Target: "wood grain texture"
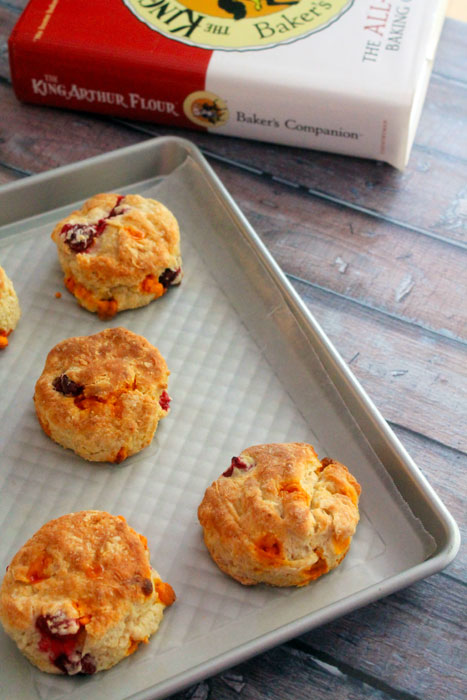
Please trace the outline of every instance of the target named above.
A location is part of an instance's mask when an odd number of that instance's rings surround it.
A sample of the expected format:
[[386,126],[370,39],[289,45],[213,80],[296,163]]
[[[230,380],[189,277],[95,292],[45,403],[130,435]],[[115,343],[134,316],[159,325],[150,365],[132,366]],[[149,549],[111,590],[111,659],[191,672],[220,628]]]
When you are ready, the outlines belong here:
[[372,604],[333,623],[313,631],[300,638],[313,650],[318,650],[374,677],[383,679],[393,688],[418,695],[426,700],[438,700],[443,697],[452,700],[463,700],[466,686],[464,620],[453,611],[461,610],[465,596],[465,586],[448,580],[439,574],[390,596],[376,604]]
[[466,59],[465,46],[466,38],[465,40],[466,25],[461,22],[446,18],[444,25],[440,41],[438,47],[434,67],[434,72],[447,77],[451,81],[456,80],[464,84],[467,84],[467,78],[465,66]]
[[52,108],[19,104],[8,85],[0,83],[0,100],[4,117],[0,125],[1,150],[0,163],[35,173],[42,172],[50,169],[145,140],[144,136],[114,124],[105,118],[94,115],[80,114]]
[[15,12],[18,17],[22,11],[26,6],[29,0],[0,0],[0,8],[6,8]]
[[10,182],[16,181],[21,174],[17,171],[13,169],[5,167],[0,165],[0,185],[6,184]]
[[[245,173],[241,179],[233,169],[217,165],[215,169],[282,267],[288,272],[351,298],[357,298],[370,307],[378,308],[447,337],[467,340],[467,306],[464,302],[465,287],[462,273],[467,269],[467,251],[355,212],[337,210],[335,205],[295,191]],[[432,267],[427,261],[436,261]]]
[[386,419],[459,450],[466,450],[465,417],[465,385],[462,379],[465,368],[466,348],[446,339],[434,337],[413,325],[376,313],[372,310],[318,289],[310,289],[307,285],[293,283],[342,356],[350,363],[353,371]]
[[0,79],[10,80],[10,71],[8,57],[8,49],[7,45],[8,39],[20,14],[19,9],[15,9],[12,5],[4,3],[0,1]]
[[[372,685],[373,679],[358,675],[352,676],[308,652],[288,646],[283,646],[268,653],[259,656],[230,670],[193,687],[186,691],[171,696],[169,700],[233,700],[239,698],[246,700],[286,700],[298,697],[302,700],[320,700],[326,698],[336,700],[388,700],[393,697],[390,688],[383,684]],[[398,696],[403,700],[415,700],[413,695]]]

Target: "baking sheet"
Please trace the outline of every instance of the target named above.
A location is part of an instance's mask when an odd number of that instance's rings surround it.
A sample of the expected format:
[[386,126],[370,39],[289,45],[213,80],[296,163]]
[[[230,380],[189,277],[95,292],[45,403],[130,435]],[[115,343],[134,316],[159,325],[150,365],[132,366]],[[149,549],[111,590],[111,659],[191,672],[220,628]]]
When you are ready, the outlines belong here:
[[[190,158],[166,178],[156,177],[118,190],[157,198],[175,212],[182,230],[183,283],[146,308],[122,313],[108,323],[81,309],[63,287],[62,274],[50,236],[54,223],[80,203],[71,201],[64,207],[5,229],[0,234],[0,262],[15,283],[24,315],[0,361],[0,377],[3,399],[0,409],[0,452],[1,525],[0,566],[6,566],[19,547],[46,521],[70,511],[95,508],[124,515],[133,527],[147,536],[153,565],[174,588],[179,599],[166,613],[162,626],[150,643],[109,671],[85,678],[48,676],[31,667],[4,633],[0,632],[1,697],[58,700],[62,698],[155,698],[164,696],[257,650],[333,617],[374,598],[386,582],[421,563],[433,554],[437,545],[406,504],[342,400],[284,298],[282,287],[260,257],[216,186],[195,161]],[[222,574],[211,560],[204,547],[196,513],[205,489],[243,448],[260,442],[311,441],[321,458],[328,454],[348,465],[362,485],[361,518],[350,552],[339,568],[302,589],[245,588]],[[141,334],[160,349],[170,367],[169,392],[173,398],[171,414],[160,424],[151,446],[119,465],[88,463],[46,438],[37,421],[31,397],[49,349],[65,337],[94,333],[106,327],[121,325]]]

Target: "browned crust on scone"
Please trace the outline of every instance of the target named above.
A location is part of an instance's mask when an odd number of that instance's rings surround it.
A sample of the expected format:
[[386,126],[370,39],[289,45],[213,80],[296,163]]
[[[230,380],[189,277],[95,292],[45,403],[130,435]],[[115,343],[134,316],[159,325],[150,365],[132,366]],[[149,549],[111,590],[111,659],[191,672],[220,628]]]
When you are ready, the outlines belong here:
[[231,476],[221,476],[208,488],[198,511],[206,545],[216,563],[223,571],[242,583],[248,585],[264,582],[279,586],[304,585],[337,566],[347,552],[359,518],[358,505],[360,486],[345,466],[329,458],[319,461],[312,446],[304,443],[285,443],[253,446],[243,451],[239,458],[250,467],[246,470],[234,469]]
[[[136,195],[127,195],[122,198],[114,193],[102,193],[94,196],[84,203],[81,209],[74,211],[55,226],[51,236],[57,246],[60,263],[65,274],[65,283],[69,291],[74,294],[81,305],[90,311],[98,313],[101,318],[110,318],[120,310],[142,306],[163,295],[168,290],[157,281],[165,269],[176,269],[181,267],[178,224],[172,213],[158,201]],[[66,242],[63,232],[64,225],[90,225],[106,220],[104,229],[94,240],[93,244],[86,251],[74,251]],[[106,218],[116,205],[118,213]],[[177,283],[181,280],[181,271]]]
[[115,516],[99,511],[83,511],[62,516],[45,524],[17,553],[8,568],[0,592],[0,617],[5,626],[20,630],[30,627],[38,615],[47,613],[46,604],[71,602],[76,617],[84,619],[87,633],[96,639],[100,638],[121,619],[130,612],[131,607],[135,604],[146,602],[151,594],[157,596],[156,587],[152,585],[152,573],[145,539],[130,527],[122,516]]
[[[166,415],[159,402],[161,395],[167,388],[168,369],[165,361],[159,351],[144,338],[123,328],[106,329],[94,335],[69,338],[56,345],[49,353],[42,373],[36,384],[34,399],[38,418],[45,433],[64,446],[71,448],[86,459],[118,462],[151,442],[158,420]],[[83,389],[79,395],[65,395],[54,388],[54,380],[63,375]]]

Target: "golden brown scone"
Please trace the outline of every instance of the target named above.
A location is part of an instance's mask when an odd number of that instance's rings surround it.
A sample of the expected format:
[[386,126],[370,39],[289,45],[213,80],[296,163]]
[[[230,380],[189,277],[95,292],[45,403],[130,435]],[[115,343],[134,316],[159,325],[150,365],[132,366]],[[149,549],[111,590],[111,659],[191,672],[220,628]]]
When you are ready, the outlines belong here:
[[80,305],[104,319],[113,317],[118,311],[144,306],[165,293],[170,286],[180,283],[182,276],[178,224],[172,213],[158,201],[137,195],[98,194],[89,199],[83,206],[58,223],[52,233],[52,238],[56,244],[60,263],[65,274],[64,282],[67,288],[77,299]]
[[69,338],[59,343],[49,352],[44,369],[36,384],[34,399],[38,419],[45,433],[62,446],[71,449],[86,460],[120,462],[150,444],[160,419],[166,416],[169,410],[170,397],[167,392],[168,368],[160,352],[144,338],[124,328],[103,330],[95,335]]
[[278,586],[305,585],[337,566],[346,555],[359,518],[358,504],[360,486],[344,465],[327,458],[320,462],[312,446],[304,443],[285,443],[253,446],[243,451],[239,457],[234,457],[230,466],[207,490],[198,511],[199,520],[203,528],[206,546],[219,568],[242,584],[251,585],[263,582]]
[[169,584],[162,582],[159,575],[150,565],[146,538],[133,530],[122,516],[114,516],[104,512],[91,510],[68,514],[45,524],[18,552],[7,569],[0,592],[0,619],[7,633],[16,643],[21,652],[39,669],[54,674],[91,674],[111,667],[133,652],[157,630],[162,619],[164,608],[174,602],[175,596]]
[[21,315],[20,305],[12,283],[0,265],[0,350],[8,346],[8,336],[16,327]]

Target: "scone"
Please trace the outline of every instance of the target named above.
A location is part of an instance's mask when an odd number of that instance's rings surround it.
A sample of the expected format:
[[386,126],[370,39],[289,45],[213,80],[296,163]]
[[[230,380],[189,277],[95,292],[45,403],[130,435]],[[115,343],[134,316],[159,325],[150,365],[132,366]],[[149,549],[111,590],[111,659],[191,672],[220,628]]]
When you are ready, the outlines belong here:
[[20,305],[12,283],[1,266],[0,269],[0,350],[8,346],[8,336],[16,327],[21,315]]
[[198,511],[199,520],[204,531],[204,540],[212,557],[220,569],[244,585],[265,583],[277,586],[302,586],[333,569],[342,561],[348,550],[359,519],[358,503],[360,486],[344,465],[327,457],[320,462],[312,446],[304,443],[257,445],[244,450],[239,457],[234,457],[230,466],[207,490]]
[[113,317],[118,311],[144,306],[165,293],[169,286],[180,283],[182,276],[178,224],[172,213],[160,202],[137,195],[98,194],[89,199],[80,210],[75,211],[56,225],[51,237],[56,243],[60,263],[65,275],[64,281],[67,288],[77,299],[80,305],[104,319]]
[[36,384],[34,398],[37,415],[44,432],[63,447],[71,449],[86,460],[120,462],[150,444],[160,419],[166,416],[169,410],[170,398],[167,392],[168,369],[165,361],[159,351],[144,338],[123,328],[113,328],[88,336],[69,338],[59,343],[49,352],[44,369]]
[[169,584],[162,582],[159,575],[150,565],[146,538],[133,530],[122,516],[114,516],[104,512],[91,510],[68,514],[47,523],[19,550],[8,567],[0,591],[0,619],[6,632],[15,642],[22,653],[38,668],[52,674],[91,674],[109,668],[131,654],[157,630],[163,617],[163,609],[174,602],[175,596]]

